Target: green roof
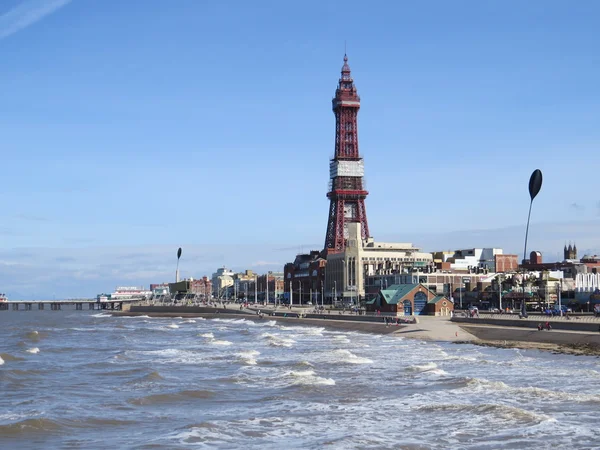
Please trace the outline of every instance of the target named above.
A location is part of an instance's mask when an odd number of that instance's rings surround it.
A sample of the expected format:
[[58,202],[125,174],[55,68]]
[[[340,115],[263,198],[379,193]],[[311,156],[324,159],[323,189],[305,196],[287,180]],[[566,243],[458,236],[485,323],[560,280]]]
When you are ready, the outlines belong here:
[[380,291],[384,298],[387,304],[397,304],[408,294],[414,289],[420,285],[418,284],[401,284],[390,286],[386,289]]
[[364,303],[369,304],[374,304],[376,300],[377,299],[374,299],[370,300]]
[[446,299],[447,298],[443,295],[439,295],[435,297],[432,300],[428,301],[428,304],[435,304],[441,300]]

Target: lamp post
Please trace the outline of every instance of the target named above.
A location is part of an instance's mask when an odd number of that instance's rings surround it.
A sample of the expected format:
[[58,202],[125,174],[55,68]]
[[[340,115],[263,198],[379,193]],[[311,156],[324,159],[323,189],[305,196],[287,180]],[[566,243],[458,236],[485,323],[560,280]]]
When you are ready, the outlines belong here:
[[500,275],[498,276],[499,292],[499,310],[502,311],[502,276]]
[[561,297],[562,289],[562,279],[563,278],[559,279],[559,283],[557,283],[557,287],[558,295],[557,294],[559,306],[559,310],[562,311]]
[[177,259],[176,276],[176,282],[179,282],[179,272],[178,265],[179,267],[179,262],[182,252],[182,248],[180,247],[177,252]]
[[335,302],[337,298],[337,280],[334,280],[334,297],[333,302]]
[[[524,250],[524,254],[523,263],[527,258],[527,242],[531,211],[534,198],[538,195],[542,185],[543,178],[541,170],[537,169],[533,171],[530,177],[529,184],[530,203],[527,223],[525,237]],[[525,268],[523,265],[523,269],[522,292],[523,296],[521,304],[521,317],[527,318],[528,317],[526,309],[525,292]]]

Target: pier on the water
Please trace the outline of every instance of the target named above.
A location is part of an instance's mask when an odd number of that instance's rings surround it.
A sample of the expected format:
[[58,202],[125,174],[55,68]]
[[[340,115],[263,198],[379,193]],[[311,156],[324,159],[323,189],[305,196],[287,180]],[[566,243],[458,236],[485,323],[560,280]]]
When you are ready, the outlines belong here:
[[137,299],[127,299],[111,301],[99,301],[95,299],[83,299],[61,300],[35,301],[12,301],[0,302],[0,310],[10,310],[17,311],[21,310],[28,311],[36,309],[39,310],[47,310],[57,311],[68,305],[74,305],[76,310],[123,310],[123,304],[141,301]]

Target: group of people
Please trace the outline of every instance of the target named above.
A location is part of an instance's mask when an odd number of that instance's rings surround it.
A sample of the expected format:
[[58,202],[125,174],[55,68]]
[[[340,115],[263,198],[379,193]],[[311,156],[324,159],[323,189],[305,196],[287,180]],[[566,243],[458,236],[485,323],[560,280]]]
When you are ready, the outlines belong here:
[[547,321],[545,324],[539,323],[537,329],[538,327],[538,331],[546,330],[550,331],[552,328],[549,322]]

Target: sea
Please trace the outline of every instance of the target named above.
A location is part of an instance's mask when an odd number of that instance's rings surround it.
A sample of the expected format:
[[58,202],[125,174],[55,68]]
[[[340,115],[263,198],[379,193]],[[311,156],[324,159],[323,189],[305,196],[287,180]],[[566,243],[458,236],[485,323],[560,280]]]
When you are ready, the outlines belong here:
[[0,311],[0,448],[87,449],[186,449],[190,448],[253,449],[585,449],[600,448],[600,358],[557,354],[533,350],[503,349],[358,333],[302,325],[302,321],[281,323],[270,320],[179,318],[114,317],[98,311]]

